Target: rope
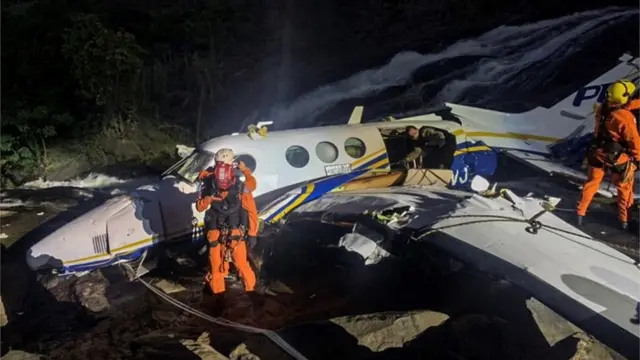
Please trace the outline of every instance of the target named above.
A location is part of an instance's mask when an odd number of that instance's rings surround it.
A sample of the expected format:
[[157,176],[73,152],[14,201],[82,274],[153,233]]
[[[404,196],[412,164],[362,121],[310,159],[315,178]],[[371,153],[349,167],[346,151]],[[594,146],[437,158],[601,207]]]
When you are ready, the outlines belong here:
[[[536,219],[548,211],[544,209],[529,219],[521,219],[512,217],[497,215],[449,215],[440,219],[461,218],[486,218],[482,220],[475,220],[454,224],[441,226],[437,228],[432,228],[422,233],[417,237],[411,236],[412,240],[418,241],[429,235],[442,230],[450,228],[454,228],[459,226],[495,222],[513,222],[530,224],[524,230],[535,235],[541,229],[545,229],[550,232],[555,231],[604,244],[613,248],[628,251],[626,247],[615,244],[606,243],[591,236],[578,233],[544,224]],[[628,262],[624,260],[606,253],[570,238],[565,239],[598,252],[604,255],[622,262]],[[639,266],[640,262],[634,259],[634,265]]]
[[212,317],[181,302],[166,294],[157,288],[141,278],[136,276],[137,272],[129,264],[123,263],[122,266],[132,273],[133,277],[155,294],[166,301],[180,309],[209,322],[223,326],[236,329],[244,332],[263,335],[270,339],[275,344],[296,360],[308,360],[305,356],[300,353],[277,334],[273,331],[269,330],[241,324],[224,319]]

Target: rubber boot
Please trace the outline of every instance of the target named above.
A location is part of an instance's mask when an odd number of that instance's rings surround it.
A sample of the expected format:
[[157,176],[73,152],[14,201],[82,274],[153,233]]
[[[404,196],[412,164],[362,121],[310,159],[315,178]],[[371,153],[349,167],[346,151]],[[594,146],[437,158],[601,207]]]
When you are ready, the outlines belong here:
[[578,226],[583,226],[583,218],[585,217],[578,215],[577,218],[577,222]]
[[621,222],[621,228],[624,230],[628,230],[629,226],[628,227],[628,222]]
[[203,289],[202,308],[204,312],[212,316],[217,317],[221,315],[224,310],[225,306],[224,293],[217,294],[213,294],[208,284],[205,284]]
[[225,298],[225,293],[219,293],[221,294],[217,294],[213,295],[213,303],[209,311],[204,311],[215,317],[220,317],[223,313],[226,307]]

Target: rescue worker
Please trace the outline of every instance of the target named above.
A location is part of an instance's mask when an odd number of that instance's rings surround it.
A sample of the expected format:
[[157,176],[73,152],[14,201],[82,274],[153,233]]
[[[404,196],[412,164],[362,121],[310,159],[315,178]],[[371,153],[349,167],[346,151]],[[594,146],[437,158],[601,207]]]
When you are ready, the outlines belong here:
[[406,148],[408,153],[405,157],[401,162],[406,168],[421,168],[422,162],[422,156],[423,151],[424,143],[421,138],[418,129],[414,126],[410,125],[406,127]]
[[623,229],[628,229],[628,211],[633,202],[633,188],[635,172],[640,162],[640,140],[635,117],[630,111],[640,106],[640,101],[629,101],[636,89],[635,85],[629,81],[624,79],[611,84],[606,91],[606,101],[595,109],[595,125],[593,141],[587,156],[588,168],[588,178],[584,185],[577,207],[578,224],[582,225],[588,207],[598,189],[606,171],[610,169],[612,173],[612,181],[617,189],[618,218]]
[[422,168],[429,169],[437,169],[450,168],[453,161],[453,155],[456,149],[457,142],[452,134],[448,147],[445,133],[430,127],[424,126],[420,128],[420,135],[423,142]]
[[[408,155],[401,161],[406,168],[424,168],[425,156],[432,154],[435,150],[445,145],[445,137],[443,133],[428,127],[423,127],[419,130],[414,126],[410,125],[406,127],[407,141],[407,146]],[[444,165],[438,164],[437,168],[442,168]],[[430,165],[435,161],[439,159],[432,159]]]
[[225,277],[229,270],[229,260],[232,260],[243,282],[246,292],[253,292],[256,284],[256,276],[248,261],[248,255],[247,242],[255,246],[258,225],[256,205],[251,193],[256,187],[256,180],[243,162],[238,162],[238,168],[245,178],[244,183],[238,179],[233,163],[234,157],[233,151],[229,149],[222,149],[215,154],[216,164],[211,175],[209,169],[200,174],[202,179],[212,181],[212,189],[209,193],[204,192],[202,197],[196,201],[196,209],[201,212],[206,211],[205,220],[206,237],[209,243],[209,256],[210,270],[206,279],[214,296],[225,292]]

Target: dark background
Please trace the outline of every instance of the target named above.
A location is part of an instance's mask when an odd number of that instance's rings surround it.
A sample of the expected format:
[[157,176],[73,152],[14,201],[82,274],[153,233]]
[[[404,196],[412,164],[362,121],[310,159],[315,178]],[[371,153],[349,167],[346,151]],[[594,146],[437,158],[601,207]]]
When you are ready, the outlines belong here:
[[[2,169],[5,187],[39,176],[58,180],[111,164],[132,163],[164,167],[177,143],[193,144],[215,135],[241,130],[248,122],[279,115],[270,111],[275,107],[294,102],[297,97],[321,85],[338,81],[365,69],[382,66],[402,50],[434,55],[461,39],[472,39],[501,25],[514,26],[604,7],[603,1],[515,1],[493,0],[444,1],[382,1],[378,0],[320,1],[301,0],[259,1],[240,0],[82,1],[4,1],[2,3]],[[499,92],[473,91],[453,100],[508,111],[521,111],[565,97],[612,66],[623,51],[638,54],[638,15],[634,15],[616,23],[588,41],[571,40],[570,46],[577,48],[561,64],[553,63],[552,81],[538,81],[524,87],[513,79]],[[357,102],[376,105],[364,114],[369,119],[388,112],[405,111],[431,104],[431,99],[450,79],[444,77],[459,67],[483,60],[461,56],[419,68],[408,83],[370,96],[337,102],[321,113],[302,119],[288,118],[287,127],[341,122]],[[638,1],[613,1],[605,6],[630,6],[629,11],[638,11]],[[531,77],[538,69],[521,69]],[[501,92],[513,94],[505,100]]]

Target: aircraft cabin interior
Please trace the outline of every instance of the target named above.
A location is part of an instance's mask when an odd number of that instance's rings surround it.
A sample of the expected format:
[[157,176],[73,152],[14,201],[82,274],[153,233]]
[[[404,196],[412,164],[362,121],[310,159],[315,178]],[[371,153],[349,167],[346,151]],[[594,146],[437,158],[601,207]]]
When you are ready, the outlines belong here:
[[[421,168],[438,169],[447,169],[451,168],[453,162],[454,154],[457,148],[456,136],[445,130],[433,127],[423,126],[418,129],[422,140],[426,140],[429,142],[423,148]],[[406,126],[402,126],[395,128],[385,128],[379,129],[388,152],[390,164],[395,164],[402,160],[412,151],[407,144],[407,139]],[[435,139],[440,139],[441,143],[433,145],[439,141],[431,141]]]

